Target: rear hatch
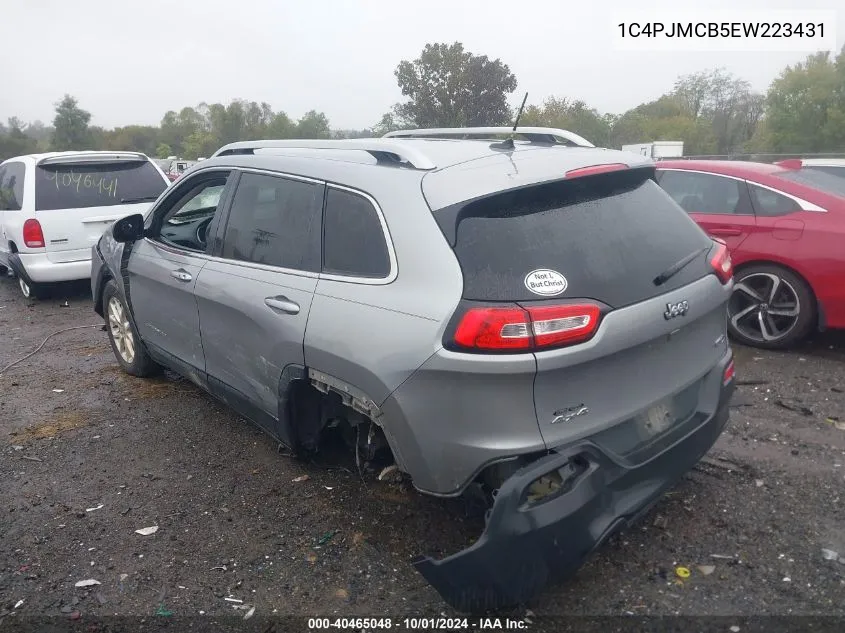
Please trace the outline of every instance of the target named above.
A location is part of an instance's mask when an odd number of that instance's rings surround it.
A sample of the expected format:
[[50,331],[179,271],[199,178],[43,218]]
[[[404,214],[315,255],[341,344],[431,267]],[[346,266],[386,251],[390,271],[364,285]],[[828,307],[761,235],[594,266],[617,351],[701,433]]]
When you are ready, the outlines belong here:
[[145,212],[168,184],[153,164],[147,158],[129,154],[100,155],[92,154],[87,156],[53,157],[38,164],[35,171],[35,216],[42,228],[47,256],[52,263],[64,263],[89,259],[91,248],[107,227],[120,218],[137,213]]
[[704,384],[727,352],[725,306],[730,290],[729,260],[724,246],[713,242],[653,180],[654,168],[617,169],[610,166],[570,171],[564,179],[522,187],[434,212],[460,263],[464,277],[464,298],[446,334],[446,347],[476,353],[534,353],[537,365],[533,395],[539,428],[549,448],[599,432],[608,446],[626,456],[717,403],[719,392]]

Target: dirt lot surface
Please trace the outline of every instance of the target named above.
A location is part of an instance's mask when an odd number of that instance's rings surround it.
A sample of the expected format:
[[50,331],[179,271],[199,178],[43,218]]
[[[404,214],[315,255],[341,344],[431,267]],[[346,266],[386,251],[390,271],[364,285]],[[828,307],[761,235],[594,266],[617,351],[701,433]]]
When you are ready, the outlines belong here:
[[[172,376],[150,381],[123,375],[115,361],[84,284],[62,288],[51,301],[31,302],[22,299],[13,280],[0,279],[0,369],[35,349],[49,334],[66,327],[95,325],[55,335],[40,352],[0,375],[0,617],[49,616],[72,619],[115,614],[152,617],[244,615],[254,606],[256,614],[435,615],[451,612],[408,562],[421,552],[441,557],[470,543],[481,528],[459,501],[444,502],[331,465],[304,464],[281,454],[274,442],[200,390]],[[635,528],[604,546],[569,584],[551,588],[514,614],[657,615],[845,614],[845,336],[826,333],[793,353],[773,353],[737,347],[739,383],[730,425],[711,453]],[[153,525],[159,529],[147,537],[134,532]],[[90,578],[100,583],[80,589],[75,584]],[[678,567],[689,569],[689,578],[678,578]]]

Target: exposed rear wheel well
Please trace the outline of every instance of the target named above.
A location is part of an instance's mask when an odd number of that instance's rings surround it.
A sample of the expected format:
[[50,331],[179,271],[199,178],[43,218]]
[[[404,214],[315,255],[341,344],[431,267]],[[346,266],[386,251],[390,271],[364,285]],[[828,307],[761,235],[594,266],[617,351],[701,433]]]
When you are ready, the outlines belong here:
[[288,419],[297,444],[296,448],[300,457],[308,457],[337,446],[341,442],[350,450],[356,465],[361,470],[377,466],[388,466],[395,461],[382,427],[369,415],[357,410],[347,393],[327,386],[324,382],[311,378],[292,381],[289,394]]

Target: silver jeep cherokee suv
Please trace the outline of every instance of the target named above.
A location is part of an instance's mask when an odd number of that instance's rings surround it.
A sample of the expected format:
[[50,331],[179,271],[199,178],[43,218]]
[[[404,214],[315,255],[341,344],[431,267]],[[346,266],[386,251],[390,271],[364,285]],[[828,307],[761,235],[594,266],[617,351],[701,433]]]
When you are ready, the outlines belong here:
[[598,148],[562,129],[521,128],[502,142],[500,128],[403,132],[390,138],[331,141],[258,141],[229,144],[185,173],[146,213],[117,221],[94,248],[92,284],[96,310],[104,319],[117,360],[128,373],[144,377],[164,366],[187,377],[295,451],[315,451],[325,428],[341,424],[352,431],[354,451],[386,450],[421,492],[445,497],[480,491],[489,502],[484,533],[472,546],[440,561],[422,555],[414,566],[457,609],[475,611],[515,604],[532,597],[548,582],[571,575],[601,542],[636,519],[707,452],[726,425],[735,369],[726,333],[726,304],[732,288],[731,264],[725,245],[711,240],[655,183],[653,163],[636,155]]

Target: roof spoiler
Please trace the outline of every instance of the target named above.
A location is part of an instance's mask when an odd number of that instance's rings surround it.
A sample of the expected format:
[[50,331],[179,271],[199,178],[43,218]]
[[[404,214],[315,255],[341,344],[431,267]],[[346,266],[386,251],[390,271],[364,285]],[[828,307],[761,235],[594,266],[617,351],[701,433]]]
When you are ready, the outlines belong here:
[[580,136],[567,130],[545,127],[531,127],[521,126],[515,127],[492,127],[436,128],[425,129],[401,130],[387,133],[383,138],[453,138],[466,139],[475,137],[490,140],[503,136],[515,136],[520,137],[532,143],[545,144],[558,144],[581,147],[596,147],[592,143]]
[[50,156],[42,158],[37,161],[38,166],[90,163],[107,163],[147,161],[148,158],[145,154],[136,152],[107,152],[94,151],[90,152],[83,152]]
[[257,151],[271,149],[304,149],[334,151],[340,150],[359,151],[367,152],[381,162],[394,163],[405,163],[416,169],[425,170],[431,170],[436,168],[435,163],[418,147],[405,144],[397,140],[377,138],[373,139],[315,140],[265,140],[247,141],[231,143],[222,147],[215,152],[211,158],[242,154],[253,154]]
[[797,170],[801,169],[803,167],[803,163],[801,159],[787,159],[773,163],[778,166],[782,167],[786,169]]

